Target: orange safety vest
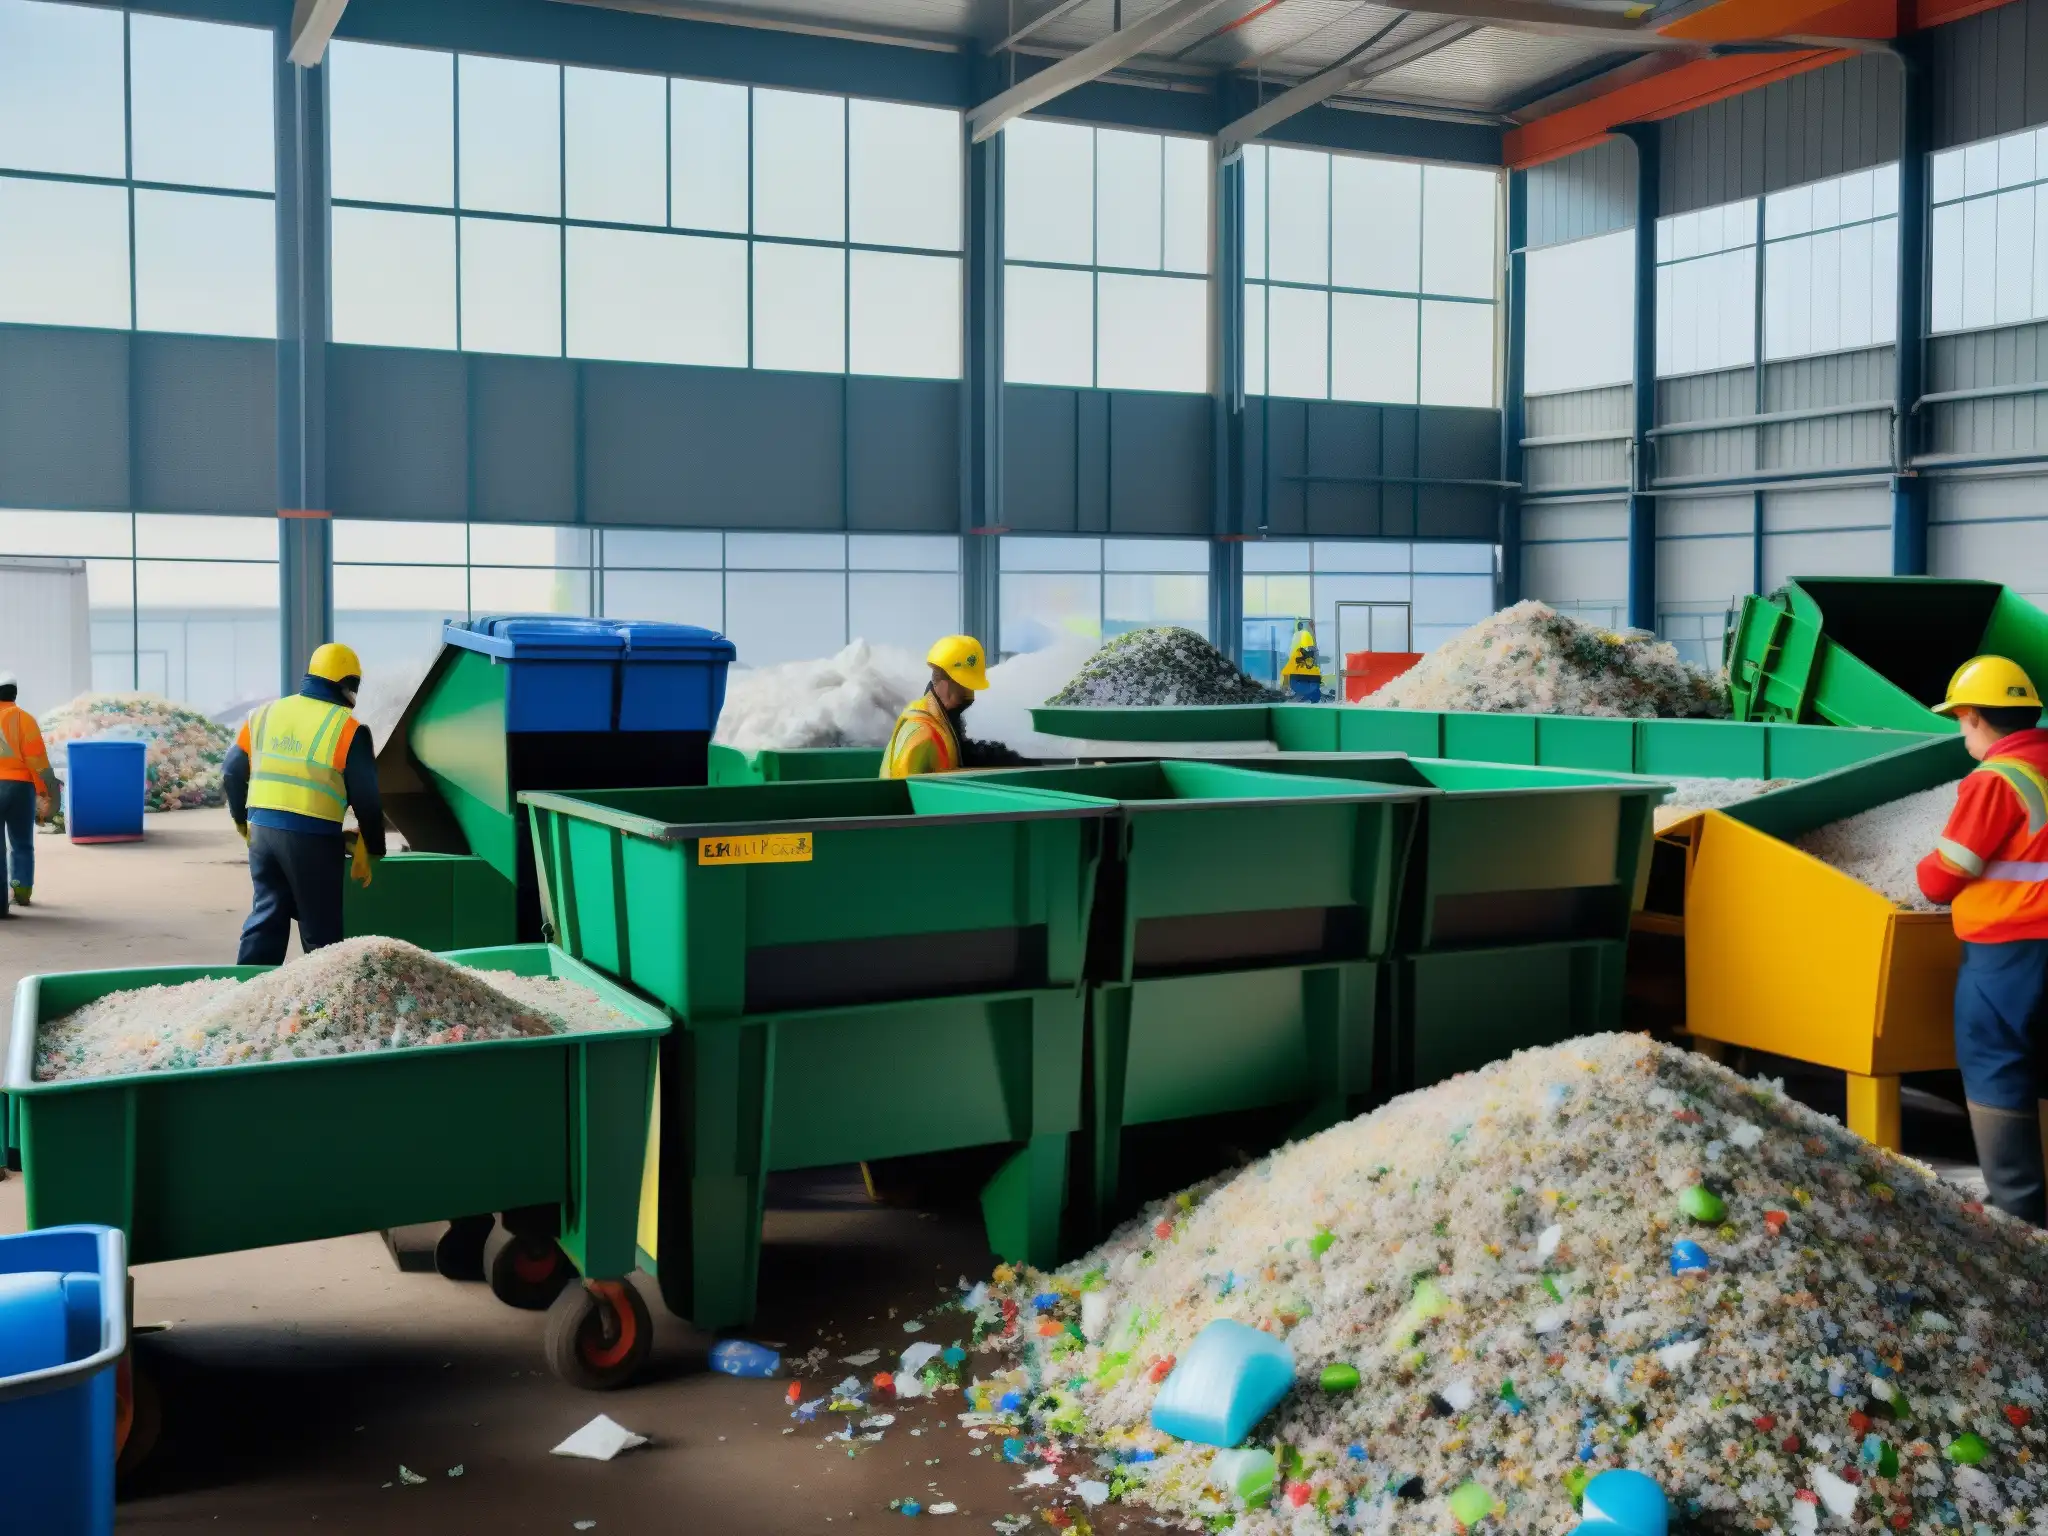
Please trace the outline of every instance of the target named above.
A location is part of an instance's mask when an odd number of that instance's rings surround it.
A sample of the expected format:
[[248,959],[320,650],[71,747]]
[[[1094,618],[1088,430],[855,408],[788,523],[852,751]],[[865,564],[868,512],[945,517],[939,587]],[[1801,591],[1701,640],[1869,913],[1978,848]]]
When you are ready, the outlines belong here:
[[900,779],[924,774],[952,772],[962,767],[963,755],[960,740],[951,718],[928,692],[906,706],[897,719],[880,768],[879,777]]
[[46,792],[45,778],[50,768],[43,739],[34,717],[14,703],[0,703],[0,782],[30,782],[40,794]]

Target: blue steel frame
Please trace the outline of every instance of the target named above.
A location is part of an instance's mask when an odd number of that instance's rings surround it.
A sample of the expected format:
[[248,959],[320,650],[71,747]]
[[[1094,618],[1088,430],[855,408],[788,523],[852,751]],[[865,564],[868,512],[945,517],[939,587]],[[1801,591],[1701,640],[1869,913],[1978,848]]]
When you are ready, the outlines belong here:
[[1633,142],[1636,151],[1635,310],[1632,435],[1630,442],[1630,488],[1628,500],[1628,564],[1627,621],[1632,628],[1656,629],[1656,509],[1654,449],[1657,380],[1656,365],[1656,234],[1660,189],[1660,129],[1657,123],[1625,125],[1620,131]]
[[1911,467],[1919,448],[1919,405],[1923,384],[1928,283],[1929,163],[1933,140],[1933,115],[1925,34],[1917,34],[1901,41],[1896,54],[1902,73],[1899,211],[1897,230],[1897,317],[1892,499],[1892,569],[1897,575],[1925,575],[1928,568],[1928,500],[1926,480]]
[[[1523,479],[1526,400],[1524,373],[1526,357],[1527,311],[1528,172],[1511,170],[1507,177],[1505,248],[1502,406],[1501,411],[1501,480],[1518,488]],[[1496,597],[1502,607],[1520,601],[1522,593],[1521,511],[1518,490],[1505,490],[1501,496],[1499,538],[1500,558]]]

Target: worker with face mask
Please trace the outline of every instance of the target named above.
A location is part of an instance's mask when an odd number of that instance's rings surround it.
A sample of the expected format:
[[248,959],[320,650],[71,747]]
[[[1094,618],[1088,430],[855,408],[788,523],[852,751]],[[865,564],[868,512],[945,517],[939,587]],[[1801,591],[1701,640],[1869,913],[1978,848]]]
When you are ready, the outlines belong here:
[[880,777],[905,778],[923,774],[951,772],[968,765],[968,743],[961,726],[961,716],[972,705],[975,695],[988,687],[984,650],[979,641],[965,634],[941,638],[926,654],[932,677],[925,692],[900,712],[881,764]]
[[[299,692],[259,708],[244,723],[223,767],[229,810],[248,847],[254,902],[241,936],[238,964],[278,964],[284,960],[294,920],[306,953],[342,938],[343,881],[350,865],[360,886],[371,883],[371,860],[385,856],[385,837],[371,736],[351,715],[363,671],[355,652],[345,645],[328,642],[314,652]],[[344,818],[353,808],[359,829],[352,842],[345,836]]]
[[17,705],[18,683],[13,673],[0,670],[0,846],[6,852],[5,885],[0,887],[0,919],[10,915],[10,905],[29,906],[34,882],[34,827],[37,820],[52,820],[61,786],[52,771],[37,720]]
[[2048,1225],[2048,1199],[2044,1199],[2044,1138],[2048,1138],[2048,829],[2048,732],[2038,728],[2043,704],[2025,670],[2007,658],[1981,655],[1958,669],[1937,712],[1957,719],[1969,754],[1981,764],[1959,784],[1956,806],[1936,847],[1918,866],[1919,887],[1932,900],[1949,904],[1963,952],[1954,1002],[1955,1047],[1976,1148],[1992,1205],[2035,1226]]

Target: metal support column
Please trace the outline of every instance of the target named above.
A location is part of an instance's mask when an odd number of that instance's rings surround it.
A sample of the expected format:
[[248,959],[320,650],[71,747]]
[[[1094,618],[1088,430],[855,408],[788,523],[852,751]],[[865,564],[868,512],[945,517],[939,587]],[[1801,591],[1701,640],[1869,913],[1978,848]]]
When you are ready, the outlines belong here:
[[[1518,487],[1524,476],[1525,396],[1524,384],[1527,326],[1527,225],[1528,179],[1526,171],[1509,171],[1507,182],[1504,296],[1504,362],[1501,423],[1501,480]],[[1496,605],[1505,607],[1522,599],[1521,509],[1519,489],[1508,489],[1501,492],[1497,539],[1501,550],[1496,585]]]
[[1893,574],[1922,576],[1928,572],[1928,514],[1926,481],[1911,468],[1920,447],[1916,408],[1923,391],[1927,280],[1928,164],[1932,143],[1932,111],[1925,34],[1900,40],[1897,55],[1902,71],[1897,270],[1898,274],[1892,500]]
[[963,373],[961,395],[962,629],[981,640],[991,660],[1000,656],[1000,538],[1003,498],[1004,413],[1003,402],[1002,135],[967,146]]
[[1631,627],[1653,631],[1656,626],[1656,502],[1651,490],[1655,471],[1653,430],[1656,424],[1656,221],[1659,209],[1659,125],[1652,123],[1626,125],[1619,131],[1635,144],[1637,165],[1635,246],[1635,316],[1632,429],[1628,510],[1628,569],[1627,622]]
[[1209,554],[1209,625],[1212,642],[1235,661],[1241,661],[1243,644],[1243,555],[1245,474],[1244,309],[1244,167],[1241,153],[1212,165],[1212,248],[1210,294],[1211,371],[1214,426],[1214,516]]
[[289,62],[289,32],[280,28],[276,38],[276,187],[277,274],[276,423],[282,690],[295,689],[313,649],[333,637],[332,550],[325,463],[325,343],[328,327],[325,165],[324,65],[305,70]]

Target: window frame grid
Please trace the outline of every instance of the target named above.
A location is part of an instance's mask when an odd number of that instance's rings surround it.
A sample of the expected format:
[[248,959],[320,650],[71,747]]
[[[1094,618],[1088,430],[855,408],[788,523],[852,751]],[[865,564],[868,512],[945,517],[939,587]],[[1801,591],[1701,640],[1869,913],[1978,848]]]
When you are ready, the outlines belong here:
[[[1490,409],[1499,409],[1502,361],[1498,319],[1502,299],[1500,275],[1496,261],[1496,293],[1490,298],[1431,292],[1423,284],[1428,170],[1439,162],[1402,160],[1391,156],[1352,155],[1347,157],[1418,165],[1415,244],[1417,285],[1414,291],[1356,286],[1337,282],[1333,276],[1322,283],[1272,278],[1272,185],[1270,169],[1262,170],[1262,277],[1242,279],[1241,287],[1261,289],[1261,389],[1244,393],[1262,399],[1320,399],[1327,402],[1423,408],[1423,304],[1450,303],[1486,307],[1495,314]],[[1340,295],[1383,298],[1414,303],[1414,399],[1406,402],[1357,401],[1335,395],[1334,296]],[[1270,305],[1265,295],[1275,288],[1326,294],[1324,334],[1324,393],[1320,396],[1274,395],[1271,389],[1272,330]],[[1325,272],[1333,275],[1336,269],[1335,164],[1341,151],[1310,149],[1325,159]],[[1497,177],[1493,240],[1498,257],[1503,232]],[[1298,146],[1260,144],[1248,147],[1264,151],[1274,147],[1293,150]],[[1449,169],[1480,169],[1466,166],[1443,166]]]
[[[2048,321],[2048,309],[2024,319],[1941,327],[1935,322],[1935,254],[1937,215],[1946,208],[1962,209],[1972,203],[1992,201],[2007,194],[2032,189],[2037,203],[2037,221],[2039,200],[2048,195],[2048,169],[2043,169],[2043,144],[2048,141],[2048,124],[1994,135],[1927,152],[1927,255],[1923,275],[1925,291],[1923,295],[1924,326],[1927,339],[1985,333]],[[1967,190],[1967,157],[1970,150],[1979,146],[1994,147],[2021,136],[2035,138],[2036,173],[2032,178],[2007,185],[2000,182],[1976,193]],[[1964,191],[1952,197],[1937,197],[1934,162],[1953,155],[1963,163]],[[1967,270],[1961,277],[1967,283]]]
[[[126,230],[128,316],[125,327],[63,324],[64,328],[122,331],[129,334],[235,336],[243,339],[276,340],[275,318],[268,336],[247,337],[238,333],[146,329],[140,326],[136,198],[139,191],[230,197],[276,205],[276,186],[266,191],[196,182],[135,178],[134,173],[135,116],[133,93],[133,9],[125,5],[120,8],[122,49],[122,173],[119,177],[79,172],[53,172],[0,165],[0,179],[120,189],[124,195]],[[274,29],[204,17],[172,17],[213,26],[237,26],[245,30],[270,32]],[[277,94],[273,85],[269,104],[273,138],[276,131]],[[54,322],[0,321],[0,329]],[[273,268],[278,260],[274,231],[270,255]]]
[[[332,262],[332,211],[340,208],[453,220],[455,248],[455,342],[453,352],[466,352],[462,308],[461,226],[465,219],[555,227],[560,311],[558,358],[574,361],[607,361],[570,353],[568,230],[585,229],[736,242],[747,249],[743,269],[745,370],[756,370],[754,248],[765,244],[840,251],[842,259],[839,369],[799,370],[829,377],[934,377],[930,375],[858,374],[853,368],[851,282],[854,251],[965,262],[966,211],[963,203],[952,247],[893,244],[853,239],[851,212],[852,155],[851,106],[855,100],[883,100],[827,91],[790,91],[837,101],[841,119],[841,177],[845,230],[841,239],[756,234],[755,157],[757,151],[756,98],[761,89],[783,89],[745,83],[747,136],[745,159],[746,230],[713,229],[674,223],[674,87],[678,82],[727,86],[730,82],[650,70],[592,69],[598,73],[634,74],[659,79],[663,85],[663,225],[569,216],[566,75],[571,65],[558,60],[517,60],[552,68],[556,75],[556,125],[559,214],[551,215],[463,208],[461,198],[461,60],[465,57],[500,58],[457,50],[380,43],[367,45],[448,56],[452,78],[450,139],[454,160],[451,201],[443,206],[329,195],[324,207]],[[328,326],[332,340],[332,287],[330,279]],[[481,352],[475,355],[530,355]]]

